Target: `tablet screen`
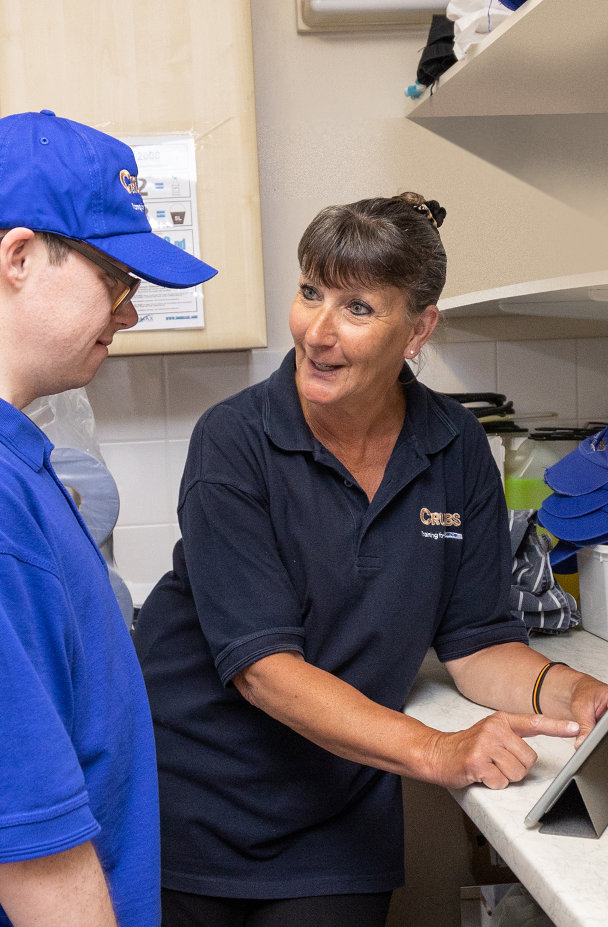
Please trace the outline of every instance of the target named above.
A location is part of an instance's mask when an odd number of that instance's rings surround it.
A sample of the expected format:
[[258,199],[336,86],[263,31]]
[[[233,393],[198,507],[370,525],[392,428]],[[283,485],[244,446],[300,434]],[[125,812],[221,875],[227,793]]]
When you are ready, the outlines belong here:
[[542,816],[548,812],[585,761],[594,751],[608,734],[608,710],[602,717],[581,745],[558,773],[545,791],[526,816],[523,822],[528,826],[532,826],[539,822]]

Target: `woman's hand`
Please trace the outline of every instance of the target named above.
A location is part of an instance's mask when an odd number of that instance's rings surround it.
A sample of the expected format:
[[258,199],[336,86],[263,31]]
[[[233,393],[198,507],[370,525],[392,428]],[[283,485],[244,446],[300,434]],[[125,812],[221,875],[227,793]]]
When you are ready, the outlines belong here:
[[[498,710],[523,713],[531,710],[533,687],[538,674],[550,659],[523,644],[512,643],[492,646],[468,656],[445,664],[460,691],[471,700]],[[575,743],[577,749],[608,707],[608,685],[591,676],[559,663],[554,663],[543,678],[541,693],[538,700],[544,717],[576,720],[581,727]]]
[[575,742],[576,749],[578,748],[600,718],[608,709],[608,687],[589,675],[577,673],[572,685],[570,700],[570,711],[573,717],[580,724],[580,733]]
[[536,760],[536,754],[522,738],[540,734],[571,737],[580,731],[577,723],[539,715],[496,713],[465,730],[454,733],[441,733],[402,713],[377,704],[340,679],[308,663],[298,653],[282,652],[263,658],[235,675],[233,682],[239,691],[250,703],[330,752],[350,760],[401,775],[451,787],[461,787],[480,781],[492,788],[503,788],[511,781],[521,781]]
[[499,711],[465,730],[452,733],[433,732],[430,743],[429,768],[432,772],[430,778],[438,784],[448,787],[459,788],[475,783],[481,783],[492,789],[503,789],[511,782],[518,782],[525,777],[536,761],[538,755],[522,738],[536,736],[540,734],[561,737],[573,737],[579,733],[579,726],[576,722],[559,720],[531,714],[511,714]]

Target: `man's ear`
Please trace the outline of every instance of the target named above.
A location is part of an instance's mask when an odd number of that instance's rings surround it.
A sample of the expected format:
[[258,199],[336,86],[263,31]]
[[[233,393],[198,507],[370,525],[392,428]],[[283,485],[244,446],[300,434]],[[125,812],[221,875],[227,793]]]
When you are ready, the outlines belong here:
[[29,259],[31,255],[35,234],[32,230],[22,227],[12,228],[5,233],[0,242],[0,278],[4,284],[14,288],[20,289],[29,272]]

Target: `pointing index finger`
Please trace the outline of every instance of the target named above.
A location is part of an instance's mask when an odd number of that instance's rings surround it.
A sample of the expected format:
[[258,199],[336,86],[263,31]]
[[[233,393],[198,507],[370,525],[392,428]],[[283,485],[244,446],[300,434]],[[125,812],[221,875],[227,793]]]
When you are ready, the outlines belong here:
[[533,737],[539,735],[562,737],[573,737],[579,734],[580,728],[578,722],[551,718],[543,715],[527,714],[513,714],[508,716],[510,726],[514,733],[521,737]]

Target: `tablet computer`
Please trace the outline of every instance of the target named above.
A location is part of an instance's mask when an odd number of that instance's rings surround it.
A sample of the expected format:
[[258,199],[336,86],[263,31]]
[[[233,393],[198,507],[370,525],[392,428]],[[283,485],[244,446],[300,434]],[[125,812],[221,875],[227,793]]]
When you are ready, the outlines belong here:
[[[569,759],[525,817],[524,822],[528,827],[535,825],[550,812],[563,796],[564,817],[586,816],[594,832],[591,836],[600,836],[608,823],[608,712],[607,710],[581,745]],[[562,828],[555,826],[558,816],[553,813],[550,833],[576,833],[575,829],[566,825]]]

